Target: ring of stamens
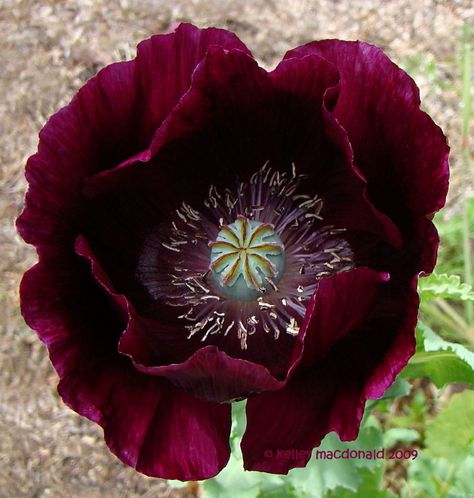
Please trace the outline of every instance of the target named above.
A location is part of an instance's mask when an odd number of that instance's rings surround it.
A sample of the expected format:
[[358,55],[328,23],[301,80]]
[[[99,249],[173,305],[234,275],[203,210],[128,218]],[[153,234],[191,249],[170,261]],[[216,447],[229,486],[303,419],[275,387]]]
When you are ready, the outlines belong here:
[[245,182],[240,182],[235,189],[219,190],[212,184],[201,209],[197,210],[184,201],[177,210],[167,229],[162,227],[148,238],[139,263],[137,275],[153,299],[159,303],[178,308],[178,316],[191,339],[198,332],[204,342],[212,335],[236,333],[242,349],[248,348],[248,337],[257,332],[270,333],[277,339],[283,331],[293,337],[298,335],[308,301],[314,293],[321,278],[354,268],[354,257],[349,244],[344,238],[345,229],[325,224],[323,218],[323,200],[316,195],[301,194],[301,184],[305,176],[297,173],[294,165],[290,173],[274,170],[266,163]]

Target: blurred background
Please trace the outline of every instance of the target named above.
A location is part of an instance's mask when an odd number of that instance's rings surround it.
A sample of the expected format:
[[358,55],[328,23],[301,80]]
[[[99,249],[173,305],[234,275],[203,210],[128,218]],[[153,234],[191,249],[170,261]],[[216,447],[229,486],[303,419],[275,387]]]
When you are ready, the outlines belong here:
[[[72,0],[68,1],[0,0],[0,51],[2,63],[0,77],[0,328],[0,497],[140,497],[196,496],[203,491],[193,485],[178,489],[170,488],[166,482],[142,476],[119,462],[104,445],[101,428],[77,415],[62,404],[56,392],[57,377],[49,363],[46,349],[24,323],[19,313],[17,289],[22,273],[35,262],[35,252],[20,240],[15,231],[14,221],[21,209],[26,185],[23,175],[25,161],[36,149],[38,132],[49,115],[67,103],[79,87],[102,67],[116,60],[132,58],[139,40],[172,28],[178,21],[189,21],[201,27],[216,26],[232,30],[244,41],[264,68],[273,68],[288,49],[315,39],[327,38],[358,39],[376,44],[414,77],[421,90],[422,106],[446,132],[451,146],[452,177],[448,205],[440,222],[449,242],[442,255],[443,271],[463,275],[462,250],[462,232],[451,227],[460,222],[464,199],[472,194],[472,186],[462,157],[472,156],[468,141],[469,127],[463,113],[463,88],[466,94],[466,78],[463,84],[463,25],[474,20],[474,4],[467,0],[292,0],[192,0],[152,1]],[[408,476],[406,464],[400,463],[398,468],[385,467],[383,484],[397,494]],[[426,381],[413,381],[412,388],[436,399],[451,396]],[[450,338],[471,348],[468,334]],[[451,303],[458,316],[464,311],[459,304]],[[413,392],[404,400],[412,409]]]

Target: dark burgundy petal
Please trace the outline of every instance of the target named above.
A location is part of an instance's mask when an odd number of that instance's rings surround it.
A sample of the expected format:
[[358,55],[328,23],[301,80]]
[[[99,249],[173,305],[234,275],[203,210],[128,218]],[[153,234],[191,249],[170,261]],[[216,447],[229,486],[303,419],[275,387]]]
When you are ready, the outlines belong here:
[[[80,253],[96,263],[95,277],[103,284],[106,280],[100,275],[99,268],[103,266],[103,274],[112,280],[109,284],[109,291],[113,287],[116,293],[127,296],[140,317],[126,332],[123,342],[126,352],[132,355],[137,363],[147,366],[163,366],[171,363],[180,364],[188,360],[195,351],[203,346],[199,334],[188,340],[188,332],[183,326],[187,323],[177,319],[176,308],[161,304],[152,303],[151,312],[143,289],[137,288],[135,275],[141,238],[137,233],[145,219],[149,222],[149,226],[154,226],[153,216],[159,214],[159,206],[146,202],[138,209],[143,196],[129,204],[127,195],[106,198],[102,205],[105,210],[95,208],[90,215],[94,217],[94,231],[90,239],[97,257],[80,249]],[[265,366],[261,372],[269,371],[274,378],[280,381],[285,379],[292,364],[298,356],[302,346],[292,337],[285,335],[276,342],[271,334],[260,334],[254,338],[253,347],[242,352],[240,341],[235,334],[225,337],[218,335],[209,337],[206,343],[218,346],[224,359],[227,355]],[[243,386],[243,391],[249,390]]]
[[[76,252],[90,262],[92,274],[117,306],[119,315],[126,321],[125,331],[120,339],[118,350],[131,358],[137,370],[150,375],[164,377],[179,387],[206,401],[221,402],[243,397],[254,393],[281,388],[286,381],[287,372],[282,380],[276,379],[265,366],[244,359],[232,358],[214,345],[199,348],[194,341],[188,341],[182,323],[171,325],[165,321],[151,320],[138,315],[133,306],[125,296],[116,293],[110,280],[96,258],[84,237],[79,236],[75,243]],[[292,370],[301,358],[303,335],[302,333],[289,353],[289,364],[286,368]],[[179,354],[190,356],[178,363]]]
[[[171,376],[178,385],[194,390],[199,385],[200,396],[210,400],[224,400],[281,386],[299,355],[300,345],[289,336],[280,337],[276,344],[269,334],[260,334],[249,349],[243,351],[236,337],[210,336],[205,343],[218,347],[193,354],[201,346],[198,335],[189,341],[181,320],[162,320],[171,311],[157,305],[152,315],[145,311],[149,306],[134,277],[144,239],[166,214],[174,200],[193,199],[202,204],[211,183],[232,179],[232,172],[241,177],[259,167],[270,157],[276,162],[289,162],[293,153],[299,158],[297,162],[312,175],[311,191],[324,191],[327,202],[328,221],[354,229],[372,231],[398,245],[400,236],[396,227],[367,201],[364,194],[365,184],[352,168],[350,147],[345,132],[325,109],[324,98],[328,88],[334,88],[339,78],[334,66],[318,56],[285,61],[269,76],[246,53],[213,47],[195,71],[192,86],[155,136],[151,149],[159,150],[148,165],[135,165],[106,172],[89,179],[87,189],[90,200],[90,222],[83,227],[99,260],[112,280],[117,291],[128,296],[140,315],[131,322],[121,342],[121,350],[132,357],[139,368],[148,373]],[[239,374],[240,383],[236,384],[235,369],[241,370],[247,361],[256,364],[251,375]],[[308,79],[307,74],[320,74],[320,80]],[[302,122],[295,131],[294,121]],[[221,385],[215,382],[220,375]]]
[[211,28],[202,30],[190,24],[184,23],[179,25],[175,32],[170,34],[154,36],[138,45],[137,54],[137,69],[139,76],[141,90],[146,97],[146,106],[149,112],[142,116],[141,126],[144,128],[146,136],[151,137],[156,130],[158,125],[162,123],[190,86],[192,75],[196,67],[212,46],[218,46],[230,50],[236,49],[251,55],[247,48],[234,33],[221,29]]
[[[339,74],[334,65],[317,56],[285,60],[271,73],[267,74],[249,57],[240,51],[227,52],[215,46],[195,72],[191,89],[156,134],[147,156],[141,157],[139,161],[154,161],[157,167],[136,169],[137,161],[126,162],[128,167],[104,172],[89,179],[86,188],[89,196],[111,190],[117,185],[140,181],[140,177],[156,186],[155,194],[164,197],[198,197],[197,193],[223,177],[231,178],[233,171],[243,177],[246,171],[252,172],[270,157],[275,164],[294,161],[300,169],[307,170],[314,176],[312,187],[324,197],[328,222],[354,230],[364,230],[377,233],[393,245],[400,245],[400,233],[392,221],[369,202],[365,192],[366,182],[352,166],[352,150],[345,131],[325,107],[335,100]],[[179,185],[179,192],[164,190],[161,186]],[[187,178],[187,183],[192,191],[187,193],[188,186],[171,175]],[[182,138],[192,134],[197,135],[194,139]],[[222,165],[227,165],[226,171],[222,171]],[[188,158],[190,150],[194,156]]]
[[[176,325],[172,327],[140,316],[132,310],[126,331],[120,340],[119,351],[132,359],[135,367],[138,370],[147,374],[165,377],[177,386],[204,400],[214,402],[225,402],[268,390],[278,389],[284,385],[301,358],[302,350],[302,337],[298,339],[286,353],[285,364],[286,370],[282,372],[282,378],[275,377],[271,363],[268,370],[265,364],[250,361],[242,354],[243,358],[234,358],[225,351],[229,348],[225,338],[219,337],[197,345],[186,338],[187,331]],[[270,337],[273,342],[268,344],[268,348],[275,345],[275,340]],[[222,349],[212,343],[218,342],[222,345]],[[252,350],[248,356],[257,356]],[[277,354],[279,348],[275,347],[273,352]],[[172,356],[180,358],[177,362]]]
[[309,54],[317,54],[335,64],[341,76],[339,95],[333,114],[348,132],[355,156],[355,163],[367,180],[369,197],[379,209],[390,216],[402,229],[410,225],[412,216],[427,216],[444,206],[448,185],[448,147],[444,135],[427,114],[420,110],[418,89],[410,77],[387,58],[379,48],[362,42],[347,42],[336,40],[326,40],[319,42],[313,42],[290,51],[285,57],[303,57]]
[[[126,330],[120,341],[119,351],[130,357],[138,370],[151,375],[162,376],[168,379],[176,385],[204,400],[216,402],[224,402],[267,390],[278,389],[284,385],[301,358],[303,334],[295,340],[288,341],[283,338],[279,344],[270,334],[261,333],[252,347],[244,351],[236,344],[237,338],[219,335],[208,338],[204,344],[199,338],[191,340],[187,338],[188,333],[182,321],[171,324],[140,316],[130,307],[130,319]],[[272,355],[276,361],[271,363]],[[260,351],[263,346],[267,351]]]
[[357,263],[361,266],[369,266],[378,271],[385,271],[390,273],[392,282],[406,282],[422,272],[427,275],[432,272],[435,265],[439,242],[438,234],[433,222],[423,217],[413,222],[411,234],[403,245],[395,250],[390,246],[381,244],[379,240],[372,236],[365,237],[360,234],[351,234],[350,243],[358,257]]
[[[163,219],[172,206],[183,200],[201,205],[211,184],[222,184],[225,188],[238,176],[250,175],[269,158],[276,164],[289,164],[293,159],[303,170],[311,173],[310,191],[325,191],[327,222],[357,230],[365,230],[379,234],[396,246],[400,241],[399,231],[388,218],[374,209],[364,197],[365,182],[352,170],[350,146],[344,131],[323,109],[323,100],[327,86],[337,84],[337,74],[332,66],[319,57],[309,57],[302,61],[286,61],[269,77],[254,61],[241,51],[230,51],[213,48],[195,72],[192,88],[180,102],[155,137],[161,144],[158,152],[147,165],[134,165],[91,177],[87,185],[92,223],[86,223],[83,229],[118,289],[132,296],[129,283],[136,268],[137,259],[147,233]],[[309,70],[322,75],[322,81],[311,86],[305,72]],[[134,192],[140,192],[139,199]]]
[[[421,218],[413,224],[413,234],[399,251],[391,253],[385,257],[381,264],[392,274],[394,274],[394,280],[401,282],[408,281],[415,275],[422,273],[426,275],[431,273],[435,267],[437,254],[439,243],[439,237],[436,228],[430,219],[425,218]],[[377,257],[375,254],[372,260],[376,261]]]
[[[139,354],[143,354],[143,350],[137,352],[133,347],[144,347],[137,343],[137,333],[130,326],[128,332],[133,331],[135,336],[129,339],[130,335],[121,341],[120,352],[125,353],[130,352],[130,357],[135,359],[135,367],[140,371],[152,375],[163,376],[181,388],[199,398],[207,401],[220,403],[243,398],[253,394],[281,388],[286,382],[276,380],[265,367],[245,360],[232,358],[215,346],[205,346],[195,351],[189,359],[180,364],[173,364],[162,366],[147,366],[137,363],[140,361]],[[135,320],[131,325],[139,326]],[[135,340],[135,344],[129,344],[131,340]],[[146,333],[154,332],[148,329]],[[156,362],[155,358],[151,359]]]
[[[60,377],[59,392],[64,401],[77,412],[100,424],[104,429],[105,439],[112,451],[124,462],[149,475],[160,477],[187,480],[205,479],[218,473],[226,464],[229,456],[230,406],[207,403],[192,397],[161,378],[147,376],[136,371],[129,360],[117,352],[117,343],[124,326],[123,320],[114,312],[113,305],[91,278],[85,262],[76,256],[66,256],[51,252],[43,255],[42,261],[25,274],[21,287],[22,311],[29,326],[33,328],[48,347],[51,359]],[[190,443],[189,434],[194,435]]]
[[[134,179],[138,175],[154,175],[154,183],[156,187],[179,185],[179,192],[183,198],[202,188],[208,188],[209,182],[229,175],[230,171],[253,171],[268,157],[267,144],[260,150],[259,126],[271,124],[273,115],[267,104],[272,96],[271,83],[266,72],[258,66],[254,59],[241,50],[226,51],[223,47],[214,46],[209,48],[207,55],[198,66],[193,76],[192,86],[155,135],[146,155],[130,161],[115,170],[102,173],[88,180],[85,190],[91,197]],[[177,191],[168,192],[162,187],[158,193],[176,198]],[[156,167],[148,168],[140,162],[151,161]],[[249,164],[241,162],[245,155]],[[254,155],[258,154],[257,162]]]
[[139,45],[136,60],[109,65],[87,82],[68,105],[51,117],[41,132],[38,152],[29,159],[26,174],[30,186],[26,199],[26,207],[18,221],[18,229],[26,241],[33,244],[46,244],[53,239],[56,245],[60,239],[70,239],[82,217],[82,182],[86,177],[117,166],[131,157],[146,154],[143,149],[148,146],[155,132],[189,87],[193,72],[210,47],[214,45],[249,53],[245,46],[234,34],[227,31],[213,28],[201,30],[189,24],[181,24],[174,33],[153,36]]
[[[90,215],[85,217],[83,229],[97,256],[114,282],[115,287],[122,293],[136,270],[139,253],[143,248],[144,240],[153,229],[160,226],[183,200],[198,199],[201,204],[207,195],[210,184],[225,180],[235,181],[234,174],[242,175],[262,165],[267,155],[265,150],[261,150],[257,129],[266,129],[263,123],[252,124],[255,119],[251,112],[255,105],[271,93],[270,82],[264,71],[258,68],[254,60],[239,50],[228,52],[214,46],[194,74],[193,87],[170,115],[154,140],[172,140],[149,164],[135,164],[88,178],[86,192],[89,198],[88,209]],[[241,132],[242,120],[246,120],[249,132]],[[183,135],[178,141],[177,135]]]
[[[419,301],[416,292],[417,275],[433,271],[439,238],[429,217],[444,204],[448,183],[447,142],[439,129],[421,109],[416,84],[377,48],[360,42],[321,41],[291,50],[273,72],[265,72],[233,33],[181,24],[173,33],[155,36],[139,44],[136,60],[111,65],[87,82],[70,103],[51,118],[41,132],[38,151],[27,164],[28,195],[17,227],[25,240],[37,246],[40,262],[25,274],[20,291],[24,318],[48,346],[50,357],[60,377],[59,393],[67,404],[103,427],[107,444],[121,460],[148,475],[186,480],[208,479],[224,467],[229,457],[230,405],[221,402],[248,396],[248,425],[242,444],[246,469],[286,473],[291,467],[305,466],[307,459],[288,460],[279,456],[278,450],[310,450],[330,431],[336,431],[344,441],[356,438],[366,399],[380,397],[414,352],[414,331]],[[269,268],[266,289],[248,262],[242,274],[254,287],[230,291],[208,264],[220,233],[244,216],[275,230],[271,245],[275,263],[257,253],[265,246],[251,247]],[[256,258],[241,240],[237,257]],[[242,241],[252,227],[246,217],[242,229]]]
[[[277,391],[264,393],[249,399],[247,406],[247,429],[242,442],[245,469],[287,474],[289,469],[306,465],[308,457],[288,459],[277,452],[290,449],[309,450],[318,445],[327,433],[335,431],[343,441],[356,439],[366,399],[380,397],[414,352],[414,336],[413,332],[417,317],[418,299],[416,292],[416,278],[410,285],[394,286],[389,282],[381,283],[379,276],[367,270],[357,270],[361,272],[347,278],[351,286],[340,288],[336,295],[337,284],[325,284],[328,296],[321,296],[322,303],[318,304],[319,318],[315,318],[314,327],[308,332],[309,350],[309,360],[316,357],[317,361],[300,367],[285,387]],[[336,343],[331,335],[335,333],[333,322],[341,311],[341,299],[345,306],[353,311],[352,330],[336,329]],[[360,298],[362,292],[368,292],[370,298]],[[365,319],[361,311],[366,311]]]
[[29,159],[26,170],[26,177],[29,183],[29,188],[26,198],[26,207],[17,223],[20,234],[27,242],[37,245],[52,242],[56,245],[70,238],[74,227],[82,217],[81,194],[81,185],[84,177],[97,171],[101,168],[113,166],[116,160],[123,155],[127,156],[134,149],[134,136],[128,132],[135,126],[134,121],[135,90],[133,82],[134,67],[132,62],[124,62],[109,66],[101,71],[82,88],[69,105],[59,111],[50,118],[40,133],[38,152]]
[[306,333],[304,347],[303,365],[310,366],[324,358],[338,341],[358,326],[365,318],[373,306],[378,293],[381,282],[387,282],[390,278],[388,274],[381,274],[366,268],[357,268],[350,271],[340,273],[328,278],[322,279],[308,306],[307,315]]
[[[313,111],[323,126],[323,133],[326,139],[335,146],[326,157],[322,158],[317,169],[317,190],[325,201],[325,214],[327,222],[356,231],[371,231],[384,238],[393,245],[400,246],[401,237],[398,229],[388,217],[376,209],[367,198],[365,180],[353,166],[353,152],[346,133],[330,110],[338,98],[340,87],[340,76],[335,66],[317,55],[309,55],[296,59],[288,58],[283,60],[270,75],[276,88],[300,97]],[[314,134],[307,136],[309,153],[314,155],[315,149],[314,142],[322,139],[314,133],[314,129],[309,128]]]
[[430,274],[435,268],[438,250],[440,241],[438,233],[434,224],[429,220],[425,219],[421,219],[417,227],[416,231],[419,235],[418,239],[416,242],[419,248],[420,254],[420,262],[419,271],[424,273],[426,275]]
[[[198,399],[177,388],[162,378],[146,376],[129,367],[126,371],[120,363],[103,366],[87,361],[72,375],[65,376],[61,381],[58,388],[61,397],[71,408],[101,425],[104,429],[104,437],[109,448],[125,463],[132,466],[146,475],[170,479],[197,480],[213,477],[226,465],[230,454],[228,443],[231,422],[230,405],[209,403]],[[94,407],[91,413],[88,403],[93,403]]]
[[[134,285],[134,277],[140,253],[146,237],[159,226],[175,205],[185,199],[197,198],[202,205],[211,183],[224,181],[233,183],[238,175],[252,173],[264,163],[274,140],[271,132],[273,107],[268,102],[272,94],[270,81],[265,72],[258,67],[255,61],[239,50],[227,51],[214,47],[195,73],[193,87],[182,100],[161,129],[168,130],[170,137],[183,133],[184,137],[163,148],[150,164],[132,168],[123,168],[92,179],[88,184],[88,193],[91,197],[88,210],[90,214],[83,229],[97,257],[112,280],[117,291],[128,295],[141,314],[145,306],[143,292]],[[286,375],[288,352],[294,342],[279,341],[276,352],[271,350],[267,335],[248,360],[269,363],[279,377]],[[175,335],[194,347],[200,347],[199,340],[187,341],[185,329]],[[265,134],[265,144],[261,150],[261,134]],[[164,310],[160,309],[154,316],[159,319]],[[262,113],[251,114],[256,106]],[[167,351],[171,350],[161,345],[158,350]],[[235,347],[230,339],[230,349]],[[235,348],[241,349],[236,340]],[[105,191],[97,186],[103,184]],[[195,123],[196,131],[190,123]]]
[[372,334],[371,339],[377,340],[376,335],[381,331],[388,330],[379,341],[376,351],[377,357],[376,361],[372,361],[373,367],[364,387],[364,398],[369,399],[379,399],[393,382],[398,374],[404,367],[415,351],[415,336],[414,332],[417,321],[419,302],[419,297],[417,293],[418,276],[414,276],[407,284],[388,285],[375,304],[367,324],[360,328]]

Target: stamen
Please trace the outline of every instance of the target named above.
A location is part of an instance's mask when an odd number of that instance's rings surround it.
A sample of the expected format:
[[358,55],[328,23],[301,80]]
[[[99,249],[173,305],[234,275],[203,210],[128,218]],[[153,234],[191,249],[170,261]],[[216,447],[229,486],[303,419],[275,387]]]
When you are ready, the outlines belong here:
[[293,318],[291,318],[289,323],[286,329],[286,332],[291,335],[298,335],[300,329],[295,319]]

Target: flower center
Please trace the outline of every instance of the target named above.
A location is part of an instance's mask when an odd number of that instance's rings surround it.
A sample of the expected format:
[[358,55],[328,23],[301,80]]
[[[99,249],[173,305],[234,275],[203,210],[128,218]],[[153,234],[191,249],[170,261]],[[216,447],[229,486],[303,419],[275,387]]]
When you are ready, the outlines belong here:
[[232,224],[222,226],[215,241],[209,242],[211,248],[210,267],[214,280],[228,297],[243,301],[253,300],[268,290],[275,289],[284,269],[284,247],[272,224],[249,219],[239,214]]
[[324,220],[325,211],[322,199],[315,192],[303,193],[302,184],[307,175],[296,172],[296,167],[282,171],[272,168],[267,162],[245,181],[235,181],[235,186],[228,188],[211,186],[198,209],[184,201],[170,215],[169,223],[163,224],[148,236],[138,265],[137,276],[160,307],[164,304],[175,311],[190,339],[200,333],[202,342],[215,335],[236,335],[243,351],[248,348],[247,339],[256,333],[271,334],[277,340],[282,333],[292,336],[297,336],[303,323],[307,305],[317,288],[319,279],[349,270],[355,266],[353,252],[345,236],[346,229],[331,224]]

